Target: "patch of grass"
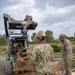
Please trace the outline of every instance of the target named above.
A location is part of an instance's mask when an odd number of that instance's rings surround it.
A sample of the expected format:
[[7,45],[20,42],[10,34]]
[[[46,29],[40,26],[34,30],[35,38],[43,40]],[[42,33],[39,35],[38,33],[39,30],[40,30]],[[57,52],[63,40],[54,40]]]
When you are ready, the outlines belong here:
[[0,55],[4,55],[7,54],[7,46],[0,46]]
[[61,58],[61,53],[54,53],[54,58]]
[[70,43],[73,43],[71,44],[75,45],[75,41],[74,41]]
[[4,55],[7,54],[7,50],[3,51],[5,50],[0,50],[0,55]]

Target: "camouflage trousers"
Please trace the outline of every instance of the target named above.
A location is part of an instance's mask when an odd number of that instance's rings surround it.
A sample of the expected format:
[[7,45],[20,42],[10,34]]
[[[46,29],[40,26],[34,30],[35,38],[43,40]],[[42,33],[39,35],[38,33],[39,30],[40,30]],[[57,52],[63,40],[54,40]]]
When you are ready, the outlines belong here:
[[36,72],[35,75],[52,75],[54,74],[47,72],[49,73],[42,73]]
[[64,67],[65,66],[66,75],[71,75],[72,74],[71,65],[71,60],[69,60],[66,62],[65,63]]

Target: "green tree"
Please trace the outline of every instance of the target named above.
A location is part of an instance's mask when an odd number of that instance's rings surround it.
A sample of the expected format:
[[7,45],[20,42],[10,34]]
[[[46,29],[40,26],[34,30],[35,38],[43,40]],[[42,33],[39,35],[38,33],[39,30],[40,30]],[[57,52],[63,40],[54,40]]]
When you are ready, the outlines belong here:
[[46,41],[47,43],[51,43],[53,41],[54,37],[53,36],[53,32],[49,30],[48,30],[45,32],[46,36]]
[[34,41],[36,34],[37,33],[32,33],[31,40]]

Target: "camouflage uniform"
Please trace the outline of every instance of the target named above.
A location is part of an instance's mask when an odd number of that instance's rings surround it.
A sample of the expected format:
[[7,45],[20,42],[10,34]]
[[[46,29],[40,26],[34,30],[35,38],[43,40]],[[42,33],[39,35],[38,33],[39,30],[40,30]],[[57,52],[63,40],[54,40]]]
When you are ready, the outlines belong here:
[[53,54],[54,56],[52,47],[47,44],[40,44],[36,46],[35,46],[31,52],[31,54],[30,52],[31,58],[29,60],[29,65],[32,61],[36,61],[36,68],[35,66],[36,75],[52,75],[51,72],[52,72],[51,69],[52,71],[51,66],[51,60],[53,60]]
[[62,56],[63,60],[66,59],[68,60],[65,62],[66,75],[71,75],[71,61],[73,56],[72,51],[72,47],[70,42],[67,38],[62,44],[63,45]]

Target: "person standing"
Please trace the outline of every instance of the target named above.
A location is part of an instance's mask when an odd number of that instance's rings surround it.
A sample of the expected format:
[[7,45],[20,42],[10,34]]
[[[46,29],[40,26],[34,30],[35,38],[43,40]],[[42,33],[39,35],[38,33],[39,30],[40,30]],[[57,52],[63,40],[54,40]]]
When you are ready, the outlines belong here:
[[64,64],[65,67],[66,75],[71,75],[72,74],[71,71],[71,61],[73,56],[72,51],[72,47],[71,42],[67,39],[66,35],[62,34],[60,34],[59,38],[62,43],[62,59],[64,60],[65,66]]
[[29,62],[30,65],[34,60],[36,62],[35,67],[35,75],[52,75],[51,71],[52,73],[51,68],[51,62],[53,59],[54,54],[53,49],[50,45],[46,44],[45,40],[46,40],[45,32],[43,31],[39,31],[36,38],[37,38],[38,45],[35,46],[32,50],[30,54],[30,58],[28,62]]

